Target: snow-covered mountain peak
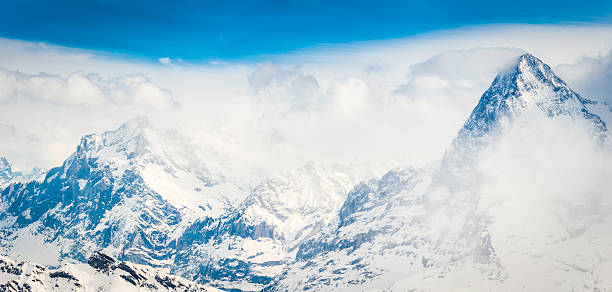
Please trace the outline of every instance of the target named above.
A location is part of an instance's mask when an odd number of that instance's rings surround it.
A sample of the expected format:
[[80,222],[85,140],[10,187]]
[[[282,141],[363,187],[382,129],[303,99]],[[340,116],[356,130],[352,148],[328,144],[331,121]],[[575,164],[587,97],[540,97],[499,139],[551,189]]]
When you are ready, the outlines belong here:
[[12,178],[12,168],[10,164],[6,159],[5,157],[0,157],[0,188],[3,188]]
[[10,164],[5,157],[0,157],[0,170],[4,170],[11,169],[11,165]]
[[469,165],[473,158],[473,154],[478,154],[479,150],[490,142],[495,135],[503,129],[502,124],[519,119],[528,123],[538,120],[560,117],[572,120],[589,128],[594,138],[602,142],[607,141],[608,134],[606,125],[600,117],[588,109],[597,102],[583,98],[573,90],[553,72],[551,68],[533,55],[526,53],[517,58],[513,65],[506,70],[498,74],[490,86],[483,94],[453,142],[451,148],[447,150],[442,160],[443,169],[447,170],[464,165]]
[[528,53],[524,53],[518,57],[514,63],[505,71],[500,72],[496,77],[491,86],[494,88],[500,87],[507,88],[517,87],[520,91],[525,92],[537,87],[544,83],[551,83],[556,86],[567,88],[567,85],[562,80],[557,77],[549,66],[536,57]]
[[255,188],[250,196],[245,201],[245,209],[244,214],[248,217],[264,221],[268,225],[276,227],[280,237],[290,243],[301,238],[316,229],[317,224],[323,225],[328,223],[335,215],[343,203],[350,188],[360,181],[370,178],[373,174],[355,167],[335,164],[327,165],[310,162],[300,167],[281,174],[272,176],[265,180]]
[[[167,244],[198,218],[218,217],[231,206],[225,194],[244,191],[231,178],[227,180],[222,170],[209,171],[208,164],[220,164],[202,153],[198,148],[176,132],[158,130],[145,119],[141,118],[129,122],[112,131],[84,136],[74,153],[60,166],[50,170],[42,182],[14,184],[2,191],[0,200],[4,212],[0,212],[0,231],[11,235],[0,239],[0,251],[13,255],[21,254],[30,259],[41,259],[39,251],[46,250],[45,254],[53,254],[45,264],[54,264],[66,258],[83,260],[86,253],[95,250],[102,250],[121,259],[158,266],[165,265]],[[22,238],[20,231],[28,235]]]
[[536,113],[543,113],[549,117],[560,116],[566,116],[576,120],[585,119],[591,123],[595,135],[605,139],[607,129],[605,123],[596,115],[589,112],[587,106],[593,102],[580,96],[555,74],[550,67],[531,54],[526,53],[521,55],[510,69],[500,73],[484,93],[460,132],[457,138],[476,138],[481,137],[490,132],[502,118],[511,118],[519,115]]
[[12,168],[10,163],[9,163],[5,157],[0,157],[0,181],[10,179],[10,176],[9,176],[12,172]]
[[[555,75],[551,68],[539,59],[528,53],[525,53],[519,57],[511,72],[502,72],[497,76],[490,89],[501,89],[502,93],[505,89],[507,94],[502,94],[497,96],[505,99],[511,110],[524,111],[530,108],[536,107],[548,114],[550,116],[557,115],[578,109],[582,104],[587,102],[572,90],[565,82]],[[572,101],[566,104],[565,101]]]
[[105,132],[101,134],[92,134],[82,137],[77,150],[77,155],[82,154],[88,154],[93,155],[93,153],[103,152],[105,148],[112,148],[113,152],[123,154],[128,159],[132,159],[143,156],[149,153],[154,152],[152,148],[155,147],[160,137],[159,131],[150,124],[146,118],[137,118],[125,123],[115,130]]
[[515,70],[522,74],[540,75],[542,77],[539,79],[545,79],[549,80],[558,79],[549,66],[536,57],[528,53],[525,53],[519,56],[514,66]]
[[[64,164],[65,171],[71,169],[73,174],[81,174],[75,169],[107,167],[115,177],[120,177],[128,170],[138,173],[152,188],[177,207],[190,206],[200,210],[199,205],[208,203],[206,197],[201,191],[224,183],[227,179],[222,173],[209,170],[198,148],[191,144],[189,140],[174,131],[164,131],[157,129],[145,118],[137,118],[122,125],[115,130],[105,132],[101,134],[91,134],[83,137],[75,153]],[[229,187],[214,192],[218,202],[226,201],[224,197],[217,193],[228,192],[237,192],[242,191],[234,187]],[[221,210],[225,203],[221,203]]]
[[117,130],[105,132],[102,136],[106,141],[106,143],[126,143],[126,146],[131,146],[134,148],[126,148],[126,150],[132,150],[133,155],[143,154],[151,150],[148,148],[155,146],[154,142],[159,138],[160,131],[151,124],[147,118],[143,117],[138,117],[127,122],[121,125]]
[[256,291],[264,288],[272,279],[280,274],[288,263],[293,262],[300,243],[318,234],[338,213],[352,187],[359,182],[374,176],[372,172],[356,163],[351,165],[323,164],[310,162],[300,167],[269,177],[253,188],[249,196],[236,209],[230,209],[228,213],[216,220],[208,218],[198,221],[188,228],[177,241],[178,251],[174,258],[174,271],[183,276],[230,290]]

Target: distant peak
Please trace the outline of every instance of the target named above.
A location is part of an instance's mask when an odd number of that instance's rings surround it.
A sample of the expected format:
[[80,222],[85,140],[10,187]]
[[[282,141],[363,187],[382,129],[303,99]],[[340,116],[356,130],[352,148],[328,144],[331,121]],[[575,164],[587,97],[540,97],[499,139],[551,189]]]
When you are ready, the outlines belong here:
[[[147,118],[143,116],[139,116],[126,122],[114,130],[108,131],[101,134],[92,134],[82,137],[79,147],[76,150],[80,152],[85,151],[96,151],[104,147],[121,144],[131,145],[133,147],[140,149],[148,145],[148,137],[157,131]],[[131,140],[135,143],[130,143]]]
[[150,123],[149,119],[145,116],[139,116],[137,117],[132,119],[126,122],[119,127],[115,132],[120,131],[127,131],[132,132],[145,129],[154,129],[153,125]]
[[4,157],[0,157],[0,168],[9,167],[9,169],[11,165],[10,164],[6,158]]
[[126,122],[120,126],[116,130],[108,131],[102,134],[103,138],[114,140],[125,140],[134,138],[138,137],[147,136],[147,133],[153,132],[157,131],[155,127],[151,124],[148,118],[143,116],[139,116]]

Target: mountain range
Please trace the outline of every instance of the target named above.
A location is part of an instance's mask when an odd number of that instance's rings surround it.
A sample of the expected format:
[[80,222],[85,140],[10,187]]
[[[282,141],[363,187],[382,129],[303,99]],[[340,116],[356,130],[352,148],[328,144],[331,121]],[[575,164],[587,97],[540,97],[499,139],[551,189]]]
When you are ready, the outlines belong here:
[[[58,277],[71,287],[78,285],[110,290],[121,288],[100,285],[112,277],[115,283],[148,289],[149,285],[168,290],[158,271],[176,275],[172,287],[188,292],[215,288],[239,291],[283,291],[306,290],[326,291],[381,290],[548,290],[603,289],[612,287],[606,276],[612,271],[612,238],[605,229],[612,223],[608,211],[589,213],[595,218],[577,217],[572,201],[552,209],[520,205],[520,199],[502,199],[489,183],[492,174],[482,170],[482,163],[515,124],[537,120],[565,120],[584,126],[595,144],[607,147],[609,134],[604,120],[592,110],[600,104],[580,96],[539,59],[527,53],[519,56],[513,66],[498,74],[478,102],[440,161],[418,167],[408,166],[395,168],[380,177],[365,166],[310,163],[265,179],[252,188],[228,167],[222,156],[203,153],[178,133],[158,130],[143,118],[133,120],[112,131],[84,136],[74,152],[61,166],[49,170],[40,178],[23,179],[13,173],[6,159],[0,160],[0,183],[5,182],[0,198],[0,252],[9,256],[1,259],[2,271],[29,273],[27,278],[4,277],[4,287],[40,286],[38,290],[53,290]],[[530,224],[547,230],[519,227],[516,215],[530,212],[548,220],[547,225]],[[606,190],[595,188],[596,202],[585,202],[583,208],[603,205]],[[530,265],[540,273],[536,278],[521,270]],[[107,266],[97,268],[101,260]]]

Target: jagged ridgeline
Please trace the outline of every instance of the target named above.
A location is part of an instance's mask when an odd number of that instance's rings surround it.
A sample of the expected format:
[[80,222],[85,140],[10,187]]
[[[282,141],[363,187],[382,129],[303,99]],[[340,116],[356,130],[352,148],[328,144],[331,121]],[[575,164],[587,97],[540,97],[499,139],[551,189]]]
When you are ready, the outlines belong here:
[[[173,274],[200,283],[228,290],[257,291],[261,290],[282,291],[308,290],[321,291],[351,291],[368,288],[393,290],[412,289],[450,290],[459,287],[498,287],[504,291],[513,275],[503,254],[505,240],[490,230],[492,216],[479,205],[482,197],[474,183],[480,175],[473,167],[480,152],[501,135],[504,122],[536,114],[551,119],[561,117],[587,124],[596,143],[607,143],[608,132],[605,123],[590,109],[598,103],[582,97],[567,86],[548,66],[532,55],[520,55],[512,67],[498,75],[482,96],[439,163],[420,168],[404,167],[391,170],[378,179],[366,168],[353,165],[325,165],[313,163],[265,179],[251,189],[249,183],[237,179],[218,156],[202,156],[185,140],[176,134],[161,132],[142,119],[131,121],[114,131],[83,137],[75,152],[59,167],[49,170],[43,179],[23,182],[3,178],[8,184],[1,193],[0,240],[2,252],[12,257],[21,257],[47,265],[76,261],[86,263],[89,275],[117,276],[119,283],[146,288],[149,283],[163,290],[171,285],[152,274],[155,268],[165,268]],[[575,267],[554,253],[545,257],[556,271],[567,271],[567,284],[590,289],[605,287],[605,269]],[[578,235],[564,241],[549,242],[552,247],[572,249],[571,242],[589,247],[590,241]],[[42,266],[36,268],[44,285],[56,283],[50,270]],[[86,286],[76,273],[62,269],[80,281],[58,275],[68,283]],[[20,282],[13,276],[6,285],[23,288],[34,280]],[[584,231],[590,239],[612,244],[609,239]],[[5,258],[6,267],[20,264]]]

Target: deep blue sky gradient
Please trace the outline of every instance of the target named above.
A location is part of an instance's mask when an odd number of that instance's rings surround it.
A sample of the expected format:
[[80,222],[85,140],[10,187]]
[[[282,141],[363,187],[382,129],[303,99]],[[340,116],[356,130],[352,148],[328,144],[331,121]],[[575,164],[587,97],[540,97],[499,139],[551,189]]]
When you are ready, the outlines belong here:
[[185,0],[170,1],[98,0],[51,1],[35,0],[1,0],[0,5],[0,36],[26,40],[42,41],[65,46],[99,50],[151,58],[168,57],[189,60],[238,59],[285,52],[320,45],[405,37],[429,31],[475,25],[502,23],[556,24],[572,22],[611,23],[612,1],[537,1],[533,0],[485,1],[444,0],[420,1],[403,1],[381,0],[376,1],[344,0],[205,1]]

